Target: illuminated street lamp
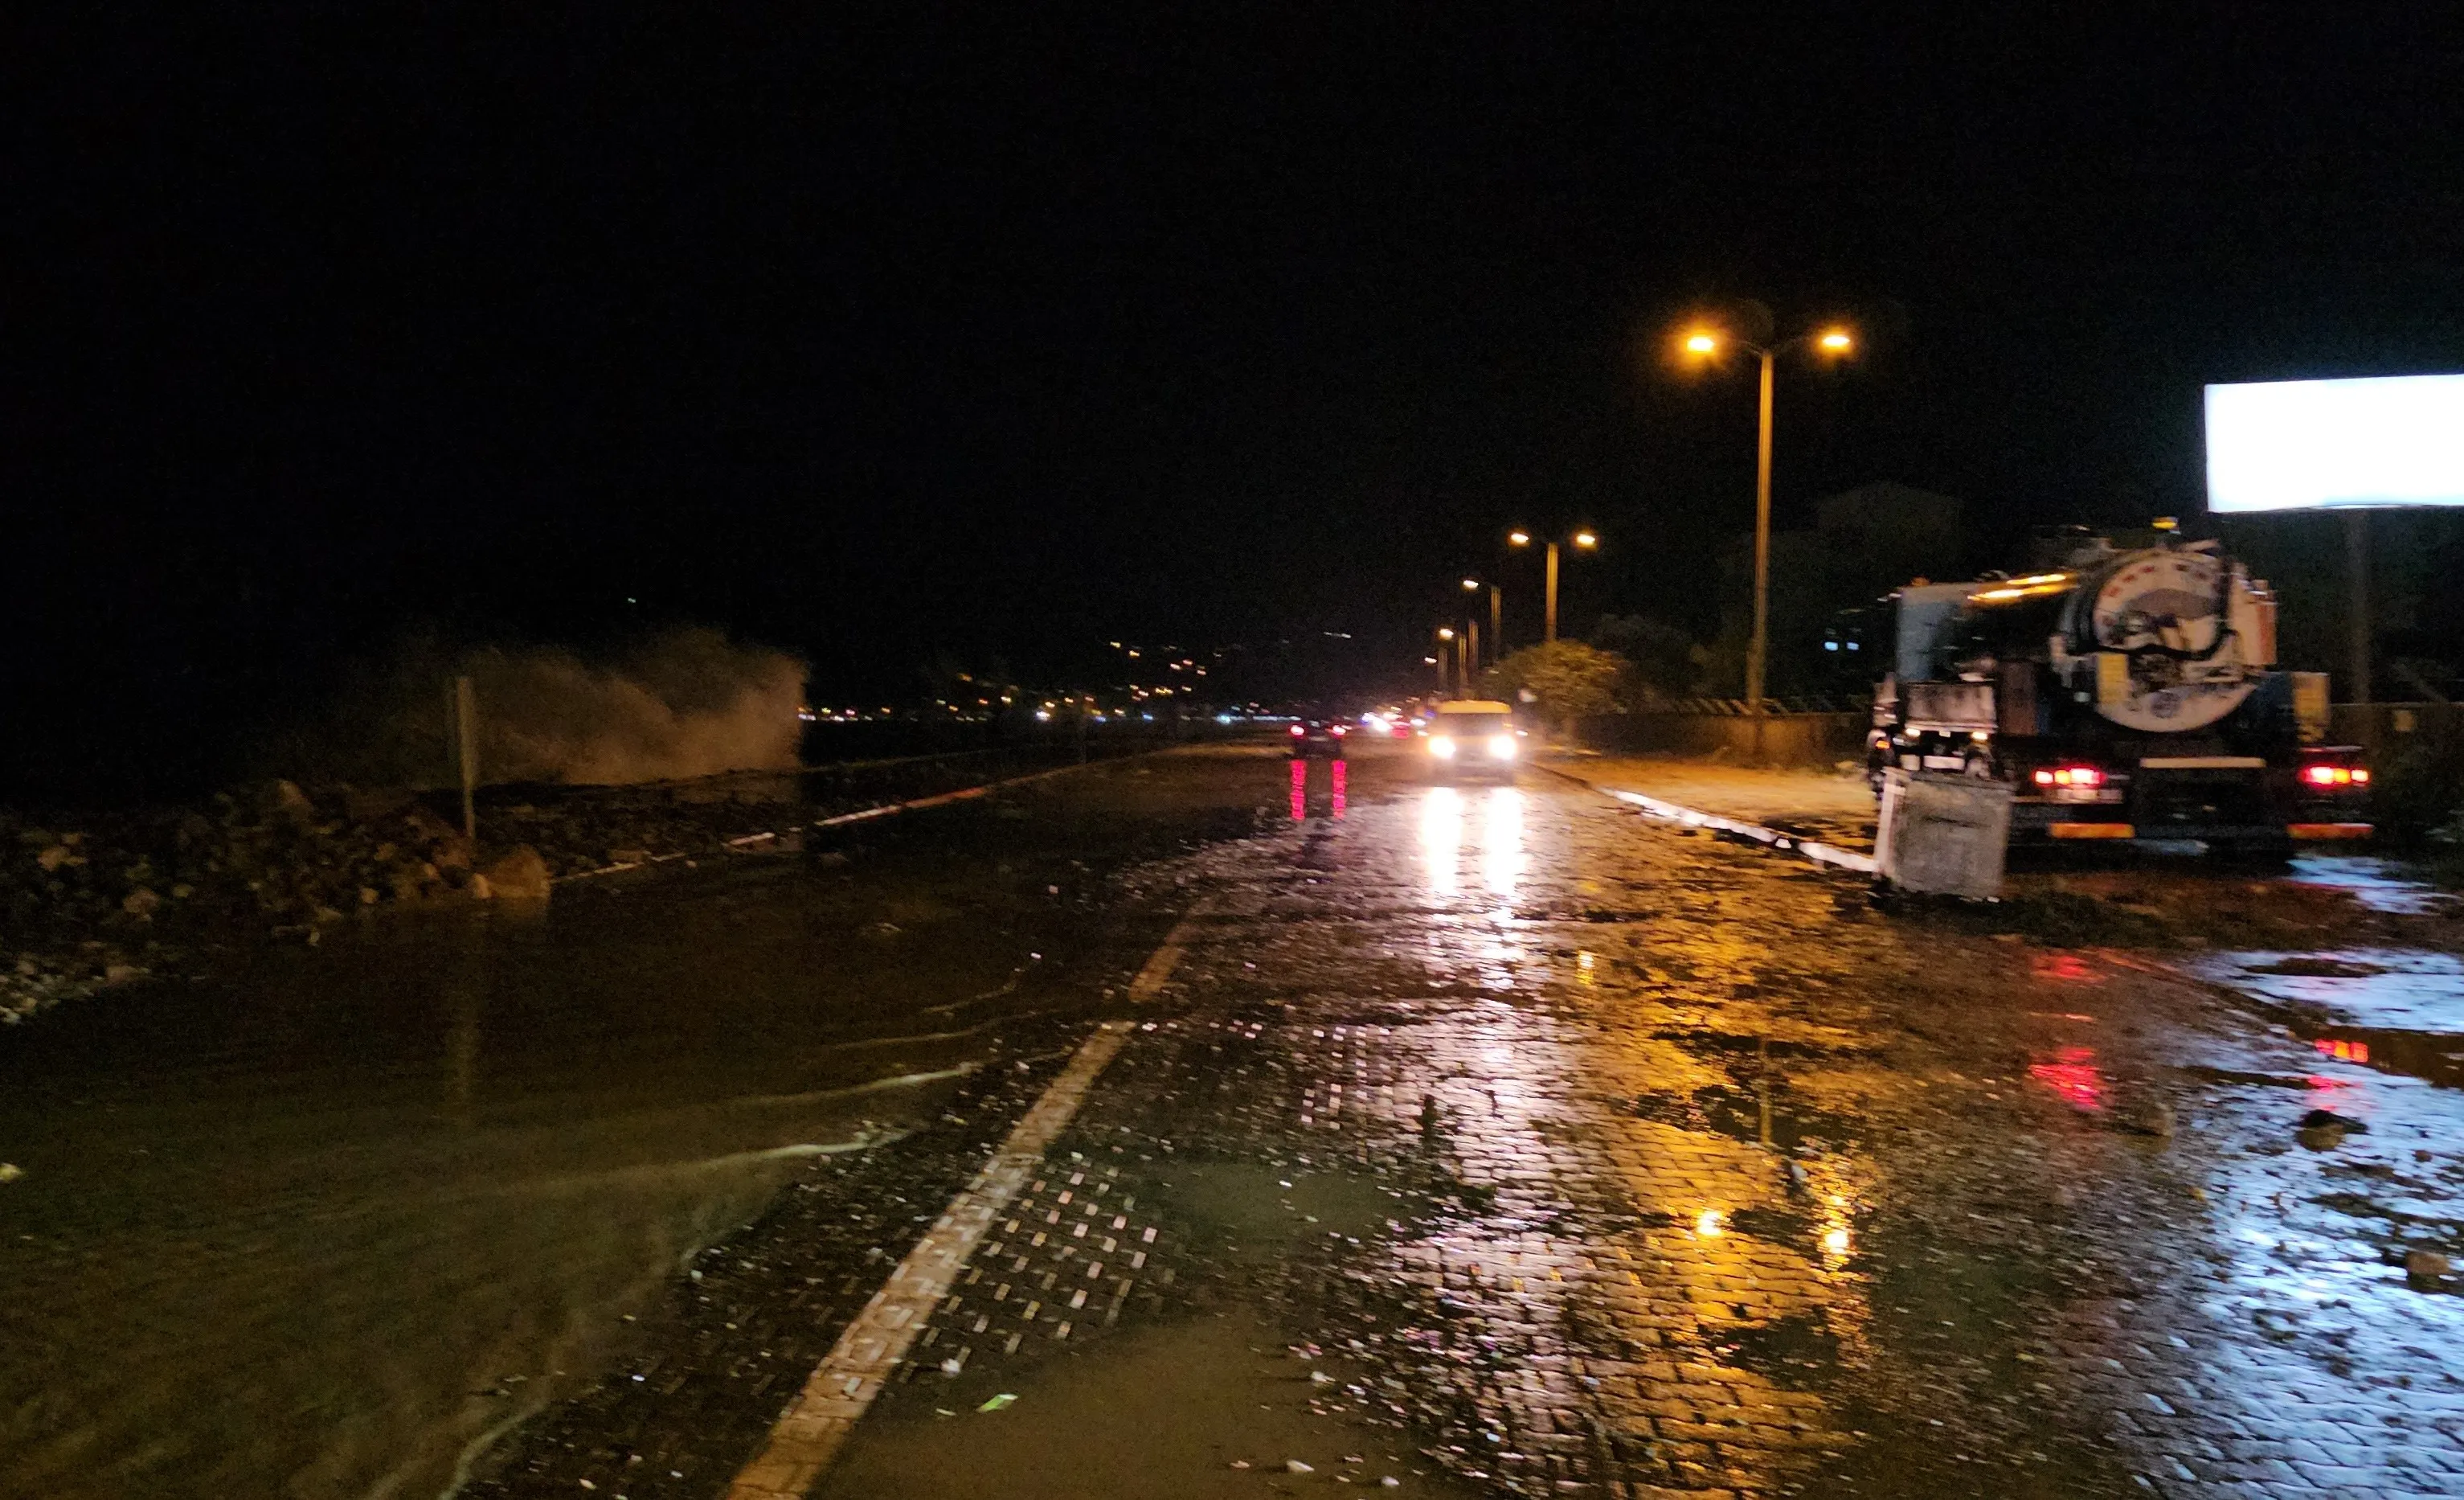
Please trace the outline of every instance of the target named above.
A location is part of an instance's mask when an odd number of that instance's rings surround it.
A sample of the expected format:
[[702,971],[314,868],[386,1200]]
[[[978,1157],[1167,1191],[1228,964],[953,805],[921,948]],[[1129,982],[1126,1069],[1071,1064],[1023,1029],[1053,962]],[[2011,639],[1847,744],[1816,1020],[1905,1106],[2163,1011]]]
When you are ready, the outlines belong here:
[[1771,485],[1774,364],[1777,354],[1798,347],[1810,347],[1826,357],[1844,357],[1855,349],[1855,337],[1845,325],[1831,324],[1769,346],[1752,344],[1717,326],[1698,325],[1683,333],[1680,346],[1686,356],[1698,362],[1717,357],[1729,342],[1757,356],[1760,365],[1756,506],[1754,542],[1754,607],[1747,673],[1748,713],[1763,714],[1767,654]]
[[[1559,541],[1552,540],[1546,541],[1545,629],[1544,641],[1553,643],[1557,638]],[[1568,544],[1579,550],[1590,550],[1596,547],[1599,538],[1589,529],[1580,529],[1566,540]],[[1532,539],[1528,531],[1517,529],[1509,533],[1507,540],[1510,546],[1520,548],[1529,545]]]
[[[1478,617],[1469,621],[1471,657],[1475,670],[1493,662],[1502,652],[1501,611],[1501,593],[1497,585],[1486,585],[1489,600],[1488,660],[1485,663],[1482,652]],[[1466,578],[1461,581],[1463,591],[1476,596],[1484,585],[1477,578]]]

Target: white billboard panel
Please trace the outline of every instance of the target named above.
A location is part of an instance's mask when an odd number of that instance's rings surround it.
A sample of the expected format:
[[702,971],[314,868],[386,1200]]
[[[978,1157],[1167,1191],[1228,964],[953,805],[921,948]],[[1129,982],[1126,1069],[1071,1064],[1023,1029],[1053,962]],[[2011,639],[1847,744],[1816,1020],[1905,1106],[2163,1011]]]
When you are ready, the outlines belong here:
[[2327,507],[2464,505],[2464,374],[2208,386],[2205,390],[2209,510],[2223,514]]

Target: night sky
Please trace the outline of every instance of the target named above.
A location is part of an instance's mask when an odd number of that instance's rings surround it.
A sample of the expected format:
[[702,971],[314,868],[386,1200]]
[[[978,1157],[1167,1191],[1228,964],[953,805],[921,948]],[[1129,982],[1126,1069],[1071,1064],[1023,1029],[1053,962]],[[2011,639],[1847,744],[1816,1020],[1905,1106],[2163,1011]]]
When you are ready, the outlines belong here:
[[[37,783],[205,760],[240,726],[313,697],[339,666],[421,621],[469,634],[590,643],[669,621],[712,622],[811,659],[820,694],[913,695],[935,654],[1046,676],[1082,670],[1110,637],[1198,645],[1348,629],[1398,663],[1509,523],[1598,525],[1609,546],[1569,576],[1568,620],[1639,611],[1708,631],[1717,553],[1751,518],[1751,375],[1682,376],[1660,352],[1688,308],[1758,297],[1790,327],[1842,312],[1877,336],[1849,368],[1783,370],[1776,473],[1781,525],[1834,490],[1889,478],[1966,499],[1983,550],[2035,524],[2199,510],[2199,387],[2208,381],[2464,369],[2464,33],[2362,21],[2440,8],[2211,6],[2106,26],[2078,8],[2000,7],[1936,28],[1876,32],[1861,7],[1541,12],[1302,6],[1093,9],[868,7],[428,10],[385,26],[328,8],[37,40],[7,152],[0,458],[10,566],[9,776]],[[1518,635],[1535,635],[1536,567],[1506,565]]]

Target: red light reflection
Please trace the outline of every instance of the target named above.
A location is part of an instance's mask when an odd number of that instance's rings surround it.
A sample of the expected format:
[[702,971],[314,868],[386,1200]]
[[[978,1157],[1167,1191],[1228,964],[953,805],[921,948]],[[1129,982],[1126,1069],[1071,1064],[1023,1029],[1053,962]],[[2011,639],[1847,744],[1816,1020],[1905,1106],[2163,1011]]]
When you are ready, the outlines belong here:
[[1290,782],[1289,809],[1291,819],[1296,822],[1305,820],[1307,813],[1307,761],[1295,760],[1290,764]]
[[1347,801],[1347,763],[1338,759],[1331,765],[1331,811],[1333,818],[1339,821],[1345,817]]
[[2365,1064],[2370,1060],[2367,1043],[2323,1038],[2313,1039],[2314,1048],[2321,1054],[2337,1060]]
[[2083,1110],[2101,1110],[2104,1104],[2105,1087],[2100,1070],[2094,1066],[2095,1050],[2085,1047],[2067,1047],[2057,1051],[2050,1060],[2031,1064],[2029,1073],[2075,1107]]
[[2040,953],[2032,958],[2031,974],[2035,979],[2068,982],[2097,983],[2102,982],[2103,976],[2078,955],[2069,953]]

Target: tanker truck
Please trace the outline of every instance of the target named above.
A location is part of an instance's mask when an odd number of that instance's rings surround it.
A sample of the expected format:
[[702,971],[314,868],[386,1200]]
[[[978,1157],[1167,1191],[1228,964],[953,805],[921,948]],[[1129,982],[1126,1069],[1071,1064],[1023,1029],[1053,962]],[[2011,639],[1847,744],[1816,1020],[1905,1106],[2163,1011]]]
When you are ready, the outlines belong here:
[[2275,595],[2214,540],[2186,540],[2160,529],[2154,545],[2122,548],[2103,537],[2064,538],[2039,571],[1954,584],[1914,583],[1889,597],[1889,670],[1876,689],[1867,765],[1878,786],[1886,768],[1999,779],[2011,785],[2013,845],[2135,839],[2198,845],[2221,854],[2280,859],[2301,841],[2366,838],[2369,772],[2356,747],[2326,745],[2326,674],[2277,671]]

